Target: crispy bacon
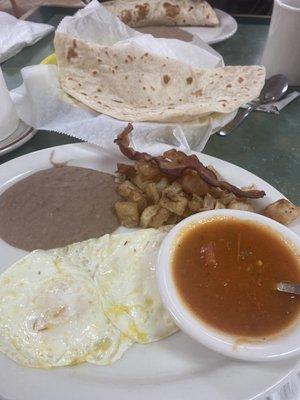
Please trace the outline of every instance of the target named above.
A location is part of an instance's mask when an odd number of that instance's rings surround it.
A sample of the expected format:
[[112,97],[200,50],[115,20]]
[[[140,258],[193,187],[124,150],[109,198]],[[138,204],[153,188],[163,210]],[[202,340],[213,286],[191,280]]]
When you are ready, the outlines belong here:
[[238,197],[250,198],[257,199],[265,196],[265,192],[258,190],[243,190],[225,181],[219,180],[215,174],[201,163],[196,155],[187,155],[180,151],[173,149],[163,153],[163,155],[154,157],[144,152],[140,152],[136,151],[130,147],[130,142],[129,135],[133,129],[133,125],[129,124],[119,136],[113,141],[118,145],[121,152],[128,158],[135,161],[139,160],[152,161],[156,163],[162,173],[174,180],[182,175],[183,171],[187,169],[191,169],[197,172],[198,174],[208,185],[226,190],[234,194]]

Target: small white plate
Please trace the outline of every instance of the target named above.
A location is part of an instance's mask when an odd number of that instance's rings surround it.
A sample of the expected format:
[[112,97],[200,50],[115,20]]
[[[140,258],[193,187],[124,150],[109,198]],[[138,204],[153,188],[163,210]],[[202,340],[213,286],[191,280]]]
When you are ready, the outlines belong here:
[[7,138],[1,141],[0,142],[0,156],[8,153],[19,147],[25,143],[29,140],[35,135],[36,131],[35,129],[29,126],[24,122],[20,120],[17,129]]
[[218,9],[215,9],[217,15],[220,21],[220,25],[215,27],[201,27],[197,26],[189,27],[181,27],[179,28],[201,38],[205,42],[208,44],[214,44],[225,40],[229,38],[234,35],[238,27],[236,20],[231,16],[225,12]]
[[[286,382],[300,370],[300,358],[273,362],[266,364],[235,361],[207,349],[180,332],[158,342],[147,345],[135,345],[126,353],[122,359],[111,366],[104,367],[86,364],[70,367],[42,370],[21,367],[0,353],[0,398],[12,400],[97,400],[101,399],[118,400],[142,400],[164,399],[180,400],[184,399],[195,400],[251,400],[262,398]],[[124,157],[110,154],[92,145],[81,143],[60,146],[39,151],[14,159],[0,166],[0,193],[16,181],[35,171],[51,167],[49,157],[54,150],[54,161],[59,162],[69,160],[69,165],[82,166],[113,173],[117,162],[125,162]],[[256,176],[236,166],[210,156],[199,153],[199,157],[204,164],[211,164],[228,180],[239,186],[254,184],[267,193],[267,197],[258,201],[260,207],[281,197],[281,193]],[[0,273],[26,253],[0,241]],[[300,234],[300,222],[291,225],[293,231]]]

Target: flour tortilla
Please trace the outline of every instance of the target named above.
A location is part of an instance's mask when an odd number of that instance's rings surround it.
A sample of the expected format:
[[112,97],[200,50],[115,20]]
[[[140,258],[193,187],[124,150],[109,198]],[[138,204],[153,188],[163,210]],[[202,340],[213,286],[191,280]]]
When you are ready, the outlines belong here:
[[121,0],[113,0],[102,4],[108,10],[119,17],[124,23],[132,27],[138,27],[156,25],[186,25],[209,26],[215,26],[219,24],[218,18],[214,10],[206,1],[200,0]]
[[213,69],[197,69],[179,61],[158,56],[147,52],[143,49],[128,43],[117,43],[112,46],[103,46],[84,42],[57,31],[54,41],[58,64],[60,84],[64,91],[92,109],[118,119],[132,122],[143,121],[179,123],[189,122],[214,112],[229,113],[258,96],[263,86],[265,78],[265,71],[263,66],[231,66]]

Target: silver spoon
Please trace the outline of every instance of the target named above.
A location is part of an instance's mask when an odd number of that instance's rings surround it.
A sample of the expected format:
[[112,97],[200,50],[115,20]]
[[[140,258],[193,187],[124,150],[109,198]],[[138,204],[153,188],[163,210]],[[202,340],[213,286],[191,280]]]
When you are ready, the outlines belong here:
[[300,284],[296,284],[291,282],[279,282],[278,284],[277,282],[276,289],[279,291],[293,294],[300,295]]
[[280,99],[287,90],[288,86],[287,78],[281,74],[277,74],[267,79],[258,99],[250,105],[247,109],[239,111],[233,120],[230,122],[218,132],[218,135],[225,136],[229,133],[235,128],[254,110],[259,106],[263,104],[271,103]]

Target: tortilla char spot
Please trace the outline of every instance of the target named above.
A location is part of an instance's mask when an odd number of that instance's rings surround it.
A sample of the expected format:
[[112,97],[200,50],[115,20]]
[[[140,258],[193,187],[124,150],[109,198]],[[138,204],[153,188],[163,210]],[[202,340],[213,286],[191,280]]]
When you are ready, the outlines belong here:
[[193,81],[193,78],[192,77],[188,77],[187,79],[186,77],[186,81],[189,86]]
[[78,82],[78,86],[81,87],[82,85],[82,84]]
[[98,71],[97,70],[93,70],[92,73],[93,75],[97,75],[98,73]]
[[167,84],[168,84],[168,83],[170,80],[171,79],[169,75],[164,75],[163,78],[164,83]]
[[190,6],[188,11],[191,11],[195,8],[193,6]]
[[99,93],[103,91],[99,88],[97,88],[97,92],[99,92]]
[[76,39],[73,39],[72,44],[73,45],[69,47],[68,50],[66,58],[67,58],[67,61],[69,61],[73,58],[77,58],[78,54],[76,50],[75,50],[77,46]]
[[186,23],[186,21],[187,20],[183,19],[183,23]]
[[143,90],[146,90],[146,87],[144,85]]
[[244,78],[240,77],[238,79],[239,84],[240,82],[241,84],[244,80]]
[[84,92],[81,92],[82,95],[86,96],[88,95]]
[[197,96],[195,97],[199,97],[202,96],[203,92],[202,93],[202,89],[198,89],[198,90],[192,93],[192,95]]
[[125,59],[125,63],[128,63],[128,61],[129,60]]
[[152,86],[150,86],[151,90],[155,91],[155,88]]
[[122,10],[121,14],[121,18],[122,22],[124,22],[126,24],[130,23],[132,20],[132,15],[130,10]]
[[105,53],[108,57],[109,54],[107,50],[105,50]]
[[128,55],[127,58],[131,61],[133,61],[133,57],[130,55]]
[[102,63],[102,59],[98,58],[97,57],[97,61],[100,63]]
[[127,74],[126,76],[125,74],[125,80],[129,79],[128,78]]
[[166,11],[166,16],[170,18],[174,19],[179,15],[180,11],[180,7],[177,5],[172,5],[171,3],[167,2],[166,1],[163,5]]
[[136,22],[138,22],[144,20],[147,16],[149,12],[150,8],[148,3],[144,3],[143,5],[136,5],[135,7],[137,10],[136,18]]
[[75,80],[71,77],[68,77],[67,80]]
[[226,87],[227,88],[231,88],[233,86],[231,84],[227,84]]
[[210,19],[210,15],[208,13],[206,16],[206,19]]

